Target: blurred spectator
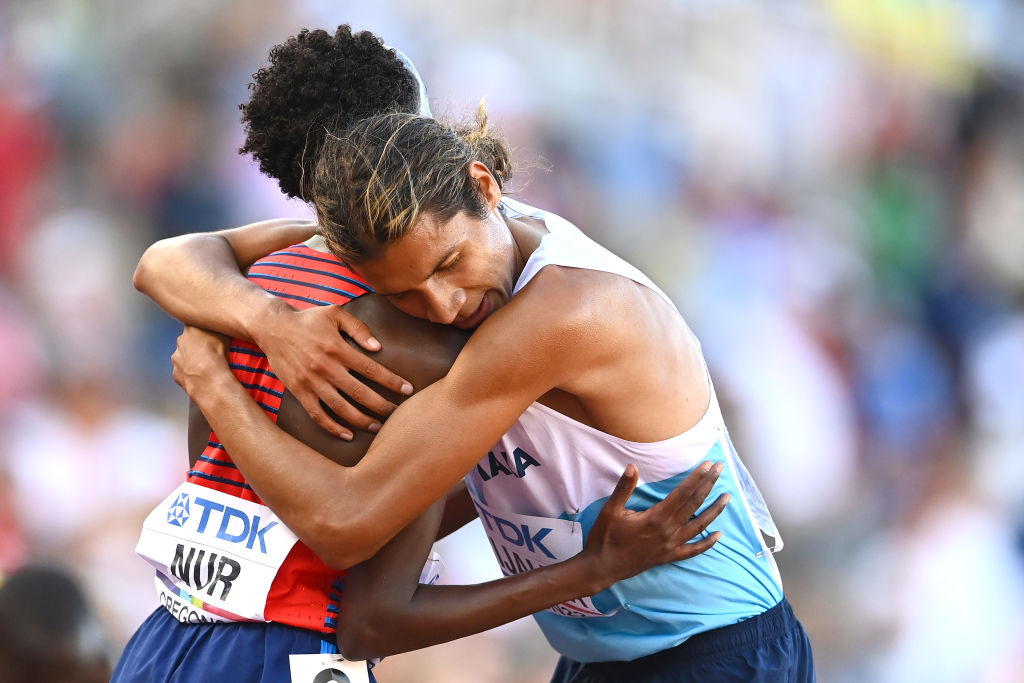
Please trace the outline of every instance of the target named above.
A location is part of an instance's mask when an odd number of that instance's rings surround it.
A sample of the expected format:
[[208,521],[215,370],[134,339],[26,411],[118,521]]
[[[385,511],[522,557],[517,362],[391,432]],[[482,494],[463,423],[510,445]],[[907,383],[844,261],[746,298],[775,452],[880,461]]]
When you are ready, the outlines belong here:
[[1018,680],[1024,633],[1024,565],[1015,544],[1014,529],[992,504],[979,495],[968,464],[953,442],[936,452],[936,458],[916,471],[918,489],[901,494],[910,499],[906,511],[865,546],[871,552],[859,554],[868,561],[855,567],[854,589],[865,598],[852,610],[875,621],[875,627],[882,635],[865,658],[860,680],[899,683],[910,681],[949,682]]
[[5,467],[0,467],[0,581],[6,572],[11,571],[25,563],[28,559],[29,545],[22,528],[21,522],[14,504],[15,490],[13,483]]
[[43,336],[35,318],[37,314],[34,308],[30,308],[0,280],[0,427],[1,429],[17,405],[32,396],[42,381],[45,357],[42,348]]
[[0,158],[6,161],[0,165],[0,275],[8,273],[19,241],[27,233],[33,218],[32,212],[39,201],[37,194],[53,160],[57,145],[48,117],[48,112],[39,100],[28,76],[11,54],[12,50],[0,34],[0,64],[4,65],[0,75]]
[[48,566],[26,566],[0,583],[0,679],[6,683],[105,683],[111,677],[113,649],[103,627],[92,610],[89,598],[70,574],[61,568]]
[[61,382],[17,412],[7,436],[5,465],[13,486],[15,512],[34,557],[62,560],[75,568],[76,577],[93,596],[109,596],[116,585],[118,598],[98,601],[98,612],[115,642],[123,645],[139,623],[153,610],[154,598],[151,569],[133,554],[143,519],[179,480],[187,463],[183,413],[176,421],[123,403],[120,386],[109,377],[84,373]]

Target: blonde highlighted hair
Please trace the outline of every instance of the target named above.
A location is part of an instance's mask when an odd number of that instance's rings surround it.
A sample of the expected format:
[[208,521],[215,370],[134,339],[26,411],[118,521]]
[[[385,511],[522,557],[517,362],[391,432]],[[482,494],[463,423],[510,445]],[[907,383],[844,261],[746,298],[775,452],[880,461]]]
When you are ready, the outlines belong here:
[[407,113],[388,113],[365,119],[339,134],[328,136],[321,150],[312,183],[312,195],[321,229],[332,252],[347,263],[358,263],[377,256],[388,244],[404,235],[419,218],[429,214],[443,223],[462,211],[480,219],[487,216],[488,207],[468,169],[470,163],[478,161],[486,165],[501,189],[511,176],[512,168],[508,148],[502,140],[488,132],[488,120],[485,103],[481,102],[474,125],[454,127],[429,118]]

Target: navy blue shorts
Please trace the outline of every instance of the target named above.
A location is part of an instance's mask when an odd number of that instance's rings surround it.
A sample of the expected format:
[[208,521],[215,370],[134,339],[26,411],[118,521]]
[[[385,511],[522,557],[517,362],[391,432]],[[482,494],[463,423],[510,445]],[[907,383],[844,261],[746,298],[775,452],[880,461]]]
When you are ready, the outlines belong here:
[[561,657],[551,683],[619,683],[623,681],[634,683],[727,683],[813,683],[816,679],[811,647],[806,633],[794,614],[787,600],[783,599],[779,604],[761,615],[735,624],[696,635],[676,647],[631,661],[583,663]]
[[162,607],[158,607],[142,624],[128,643],[117,665],[111,683],[159,683],[211,681],[218,683],[286,683],[291,680],[289,654],[317,654],[334,646],[333,638],[317,632],[275,623],[182,624]]

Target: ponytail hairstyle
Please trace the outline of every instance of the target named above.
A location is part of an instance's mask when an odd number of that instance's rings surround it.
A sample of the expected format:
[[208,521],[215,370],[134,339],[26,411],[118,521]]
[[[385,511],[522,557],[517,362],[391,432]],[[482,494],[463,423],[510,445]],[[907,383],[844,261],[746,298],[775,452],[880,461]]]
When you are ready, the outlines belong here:
[[358,123],[338,135],[327,135],[312,181],[312,195],[322,232],[332,252],[345,262],[356,264],[378,256],[388,244],[401,237],[422,217],[428,214],[445,223],[461,211],[482,220],[490,211],[476,181],[469,175],[468,166],[474,161],[483,162],[501,189],[511,177],[512,167],[508,148],[501,139],[488,132],[488,120],[485,103],[480,103],[474,125],[450,126],[433,119],[406,113],[391,113],[372,117]]

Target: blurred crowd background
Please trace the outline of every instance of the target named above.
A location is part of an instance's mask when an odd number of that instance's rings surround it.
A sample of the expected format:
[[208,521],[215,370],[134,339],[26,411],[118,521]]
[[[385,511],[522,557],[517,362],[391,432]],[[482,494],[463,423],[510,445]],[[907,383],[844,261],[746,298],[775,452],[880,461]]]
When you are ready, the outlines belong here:
[[[773,510],[787,545],[777,556],[788,595],[812,637],[821,681],[1018,681],[1024,679],[1024,45],[1024,4],[1015,0],[525,0],[498,3],[487,0],[174,0],[16,0],[0,3],[0,570],[8,575],[31,562],[64,566],[81,584],[105,627],[112,658],[156,603],[150,571],[132,552],[142,518],[185,474],[185,397],[171,380],[169,358],[180,327],[130,286],[142,249],[161,237],[238,225],[267,217],[310,216],[236,152],[242,139],[237,106],[270,47],[305,27],[370,29],[411,56],[426,80],[435,115],[467,118],[483,96],[521,164],[515,196],[561,214],[646,271],[673,297],[701,341],[738,447]],[[531,620],[461,642],[384,660],[381,681],[546,682],[555,658]],[[485,541],[471,527],[444,544],[450,581],[474,581],[498,576]]]

